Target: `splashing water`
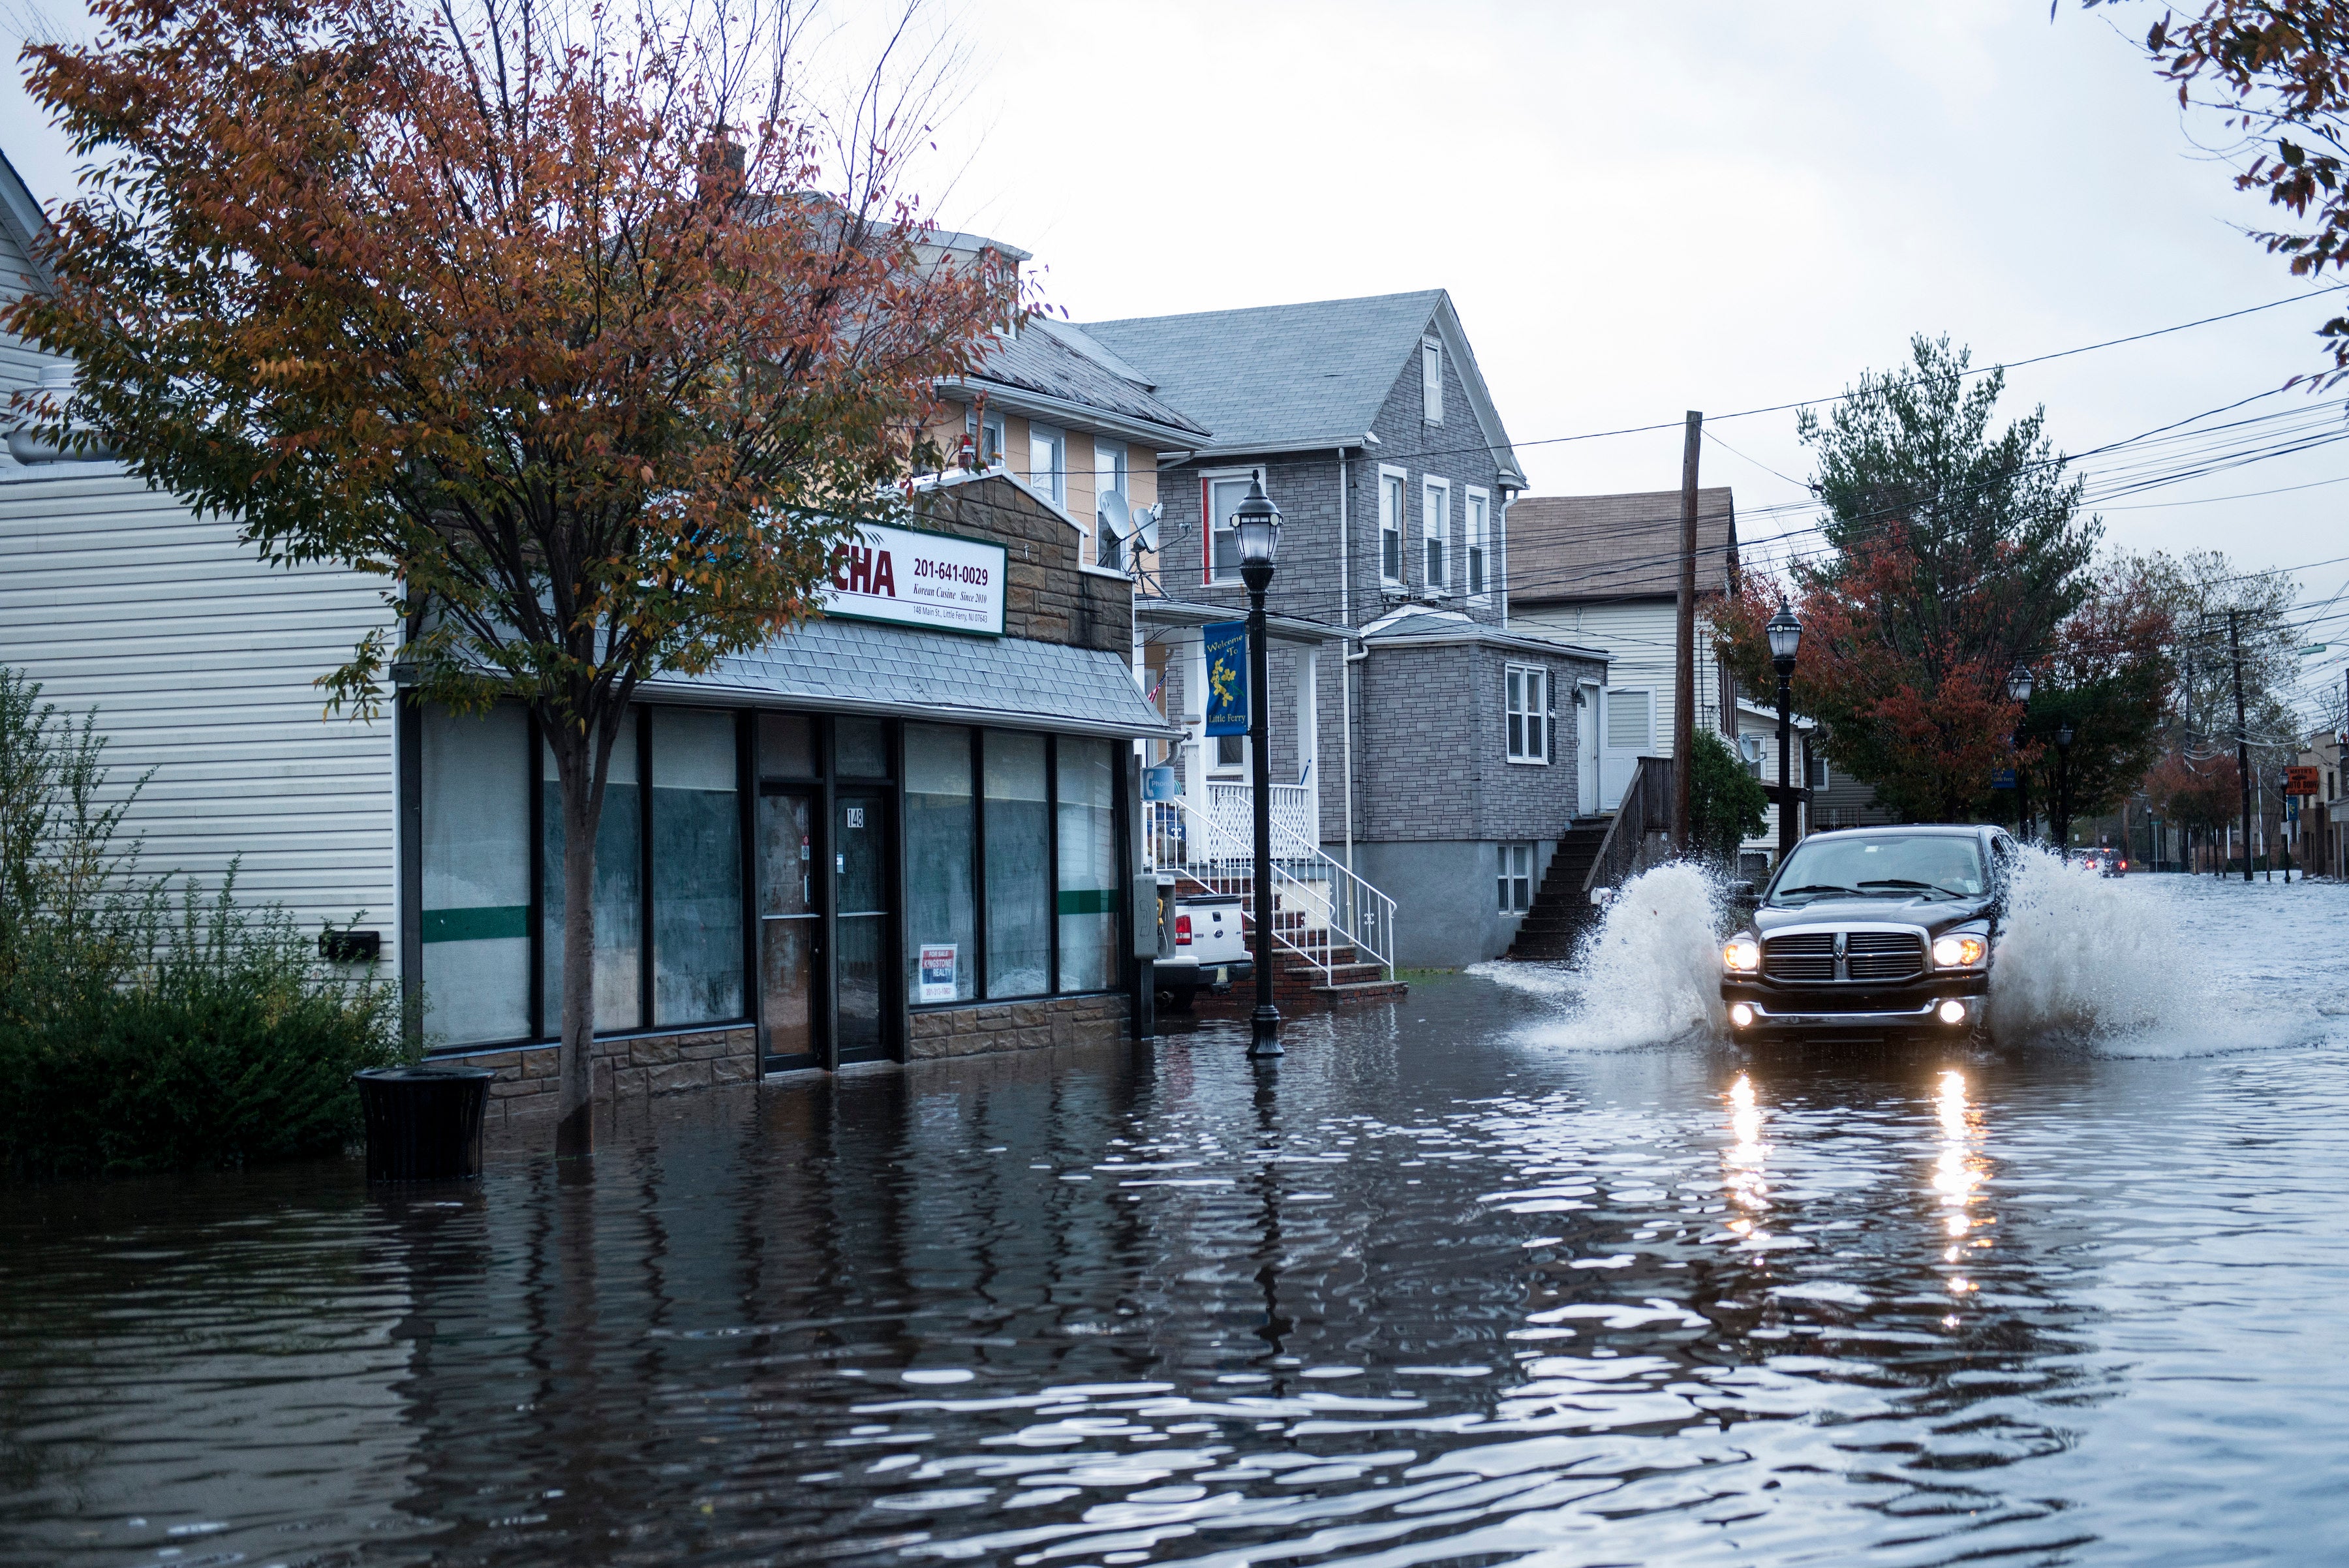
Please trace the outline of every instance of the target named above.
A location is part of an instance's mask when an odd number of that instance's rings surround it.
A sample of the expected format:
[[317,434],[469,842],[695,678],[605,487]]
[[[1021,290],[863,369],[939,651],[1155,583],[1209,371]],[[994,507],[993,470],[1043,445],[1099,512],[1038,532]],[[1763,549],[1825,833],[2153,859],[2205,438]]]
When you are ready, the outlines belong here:
[[1475,966],[1474,972],[1569,1002],[1566,1022],[1537,1033],[1541,1041],[1588,1049],[1620,1049],[1673,1039],[1697,1030],[1719,1030],[1723,1024],[1716,940],[1721,910],[1721,889],[1702,867],[1688,862],[1656,867],[1627,882],[1610,902],[1599,927],[1583,941],[1571,969],[1509,963]]
[[2052,852],[2034,847],[2023,851],[1992,973],[1990,1024],[2001,1041],[2015,1043],[2048,1036],[2091,1040],[2156,1028],[2186,1017],[2201,986],[2167,908],[2121,879],[2106,879],[2083,865],[2067,863]]

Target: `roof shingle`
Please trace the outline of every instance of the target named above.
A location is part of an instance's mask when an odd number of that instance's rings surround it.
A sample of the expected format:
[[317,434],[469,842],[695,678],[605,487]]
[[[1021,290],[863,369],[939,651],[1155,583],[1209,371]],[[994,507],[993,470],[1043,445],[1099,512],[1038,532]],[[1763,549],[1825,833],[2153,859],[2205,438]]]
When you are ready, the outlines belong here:
[[[1519,497],[1506,514],[1507,595],[1513,604],[1620,599],[1677,595],[1682,506],[1680,490],[1599,495]],[[1700,596],[1723,592],[1737,568],[1733,488],[1724,486],[1699,489],[1697,584]]]

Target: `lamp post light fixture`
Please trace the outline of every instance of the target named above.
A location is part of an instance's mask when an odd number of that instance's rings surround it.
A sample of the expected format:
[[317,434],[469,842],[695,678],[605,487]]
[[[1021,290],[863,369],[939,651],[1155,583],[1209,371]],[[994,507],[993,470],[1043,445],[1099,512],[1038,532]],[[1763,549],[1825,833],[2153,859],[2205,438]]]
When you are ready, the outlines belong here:
[[2019,753],[2027,723],[2028,707],[2033,688],[2033,677],[2027,666],[2019,661],[2013,667],[2007,680],[2007,690],[2011,699],[2024,709],[2010,742],[2017,752],[2015,769],[2019,836],[2027,843],[2032,836],[2027,773]]
[[1776,613],[1765,626],[1765,634],[1776,676],[1778,767],[1778,857],[1782,865],[1796,843],[1795,806],[1790,782],[1791,738],[1791,677],[1795,668],[1802,628],[1788,604],[1783,600]]
[[2068,752],[2075,737],[2074,727],[2067,722],[2061,724],[2055,734],[2059,761],[2056,834],[2060,856],[2068,861],[2070,826],[2070,785],[2068,765]]
[[1278,1057],[1283,1054],[1278,1039],[1279,1015],[1274,1002],[1274,906],[1270,804],[1269,690],[1265,597],[1274,574],[1281,525],[1281,514],[1266,493],[1259,480],[1251,480],[1250,491],[1234,514],[1241,576],[1248,594],[1249,725],[1253,774],[1255,971],[1257,998],[1249,1052],[1251,1058]]

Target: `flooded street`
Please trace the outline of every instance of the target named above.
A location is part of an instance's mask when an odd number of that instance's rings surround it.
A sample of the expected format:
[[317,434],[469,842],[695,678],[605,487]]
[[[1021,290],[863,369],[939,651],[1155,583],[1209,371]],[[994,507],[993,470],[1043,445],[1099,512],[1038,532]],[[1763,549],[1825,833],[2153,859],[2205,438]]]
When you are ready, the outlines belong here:
[[[498,1147],[479,1190],[370,1197],[357,1159],[243,1175],[12,1189],[0,1229],[0,1563],[31,1564],[761,1563],[1102,1564],[2301,1563],[2337,1560],[2349,1532],[2349,888],[2166,877],[2098,885],[2091,913],[2130,923],[2103,943],[2075,911],[2017,926],[2045,955],[2017,984],[2114,988],[2089,1010],[2106,1025],[1979,1044],[1738,1049],[1673,1019],[1670,974],[1626,997],[1631,944],[1583,976],[1535,968],[1420,978],[1400,1004],[1292,1021],[1278,1069],[1251,1069],[1241,1024],[1206,1023],[1146,1049],[868,1075],[668,1100],[609,1133],[588,1181],[564,1181],[534,1142]],[[2031,1016],[2080,1022],[2041,994]]]

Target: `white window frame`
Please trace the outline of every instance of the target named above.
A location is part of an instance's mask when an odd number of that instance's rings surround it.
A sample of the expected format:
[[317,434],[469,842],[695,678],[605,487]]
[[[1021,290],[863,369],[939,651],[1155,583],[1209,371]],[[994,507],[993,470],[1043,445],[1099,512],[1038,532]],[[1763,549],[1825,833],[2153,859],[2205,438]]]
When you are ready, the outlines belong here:
[[980,421],[979,466],[982,471],[1006,468],[1008,464],[1008,424],[1005,415],[990,411]]
[[[1030,427],[1029,484],[1054,504],[1065,508],[1067,493],[1067,434],[1057,427],[1031,422]],[[1048,464],[1040,474],[1036,468],[1039,446],[1044,447]]]
[[1504,666],[1505,755],[1509,763],[1547,766],[1550,763],[1554,736],[1554,690],[1547,667],[1510,662]]
[[1469,486],[1464,488],[1463,590],[1473,602],[1485,603],[1490,598],[1492,578],[1489,554],[1491,504],[1489,492],[1482,487]]
[[1199,474],[1200,486],[1199,493],[1202,524],[1201,533],[1203,561],[1201,582],[1206,585],[1237,583],[1242,581],[1237,566],[1222,576],[1216,573],[1215,548],[1217,531],[1213,514],[1213,493],[1216,483],[1253,478],[1262,484],[1266,473],[1260,464],[1241,467],[1204,470]]
[[1505,843],[1497,846],[1496,870],[1498,912],[1505,915],[1521,915],[1529,910],[1534,895],[1534,845],[1527,843]]
[[1444,420],[1444,400],[1443,349],[1440,338],[1429,337],[1423,339],[1421,357],[1423,385],[1423,414],[1424,422],[1440,425]]
[[[1112,493],[1127,500],[1130,511],[1129,452],[1124,442],[1112,441],[1097,435],[1092,438],[1095,511],[1092,525],[1092,565],[1101,568],[1106,557],[1103,546],[1104,527],[1100,516],[1102,498]],[[1121,543],[1118,571],[1132,567]]]
[[[1408,504],[1409,471],[1402,466],[1381,463],[1379,467],[1379,494],[1380,567],[1381,584],[1400,588],[1407,586],[1409,560],[1403,547],[1404,511]],[[1393,546],[1392,553],[1396,570],[1391,574],[1387,570],[1390,540]]]
[[1452,486],[1447,479],[1423,475],[1422,483],[1423,572],[1426,587],[1432,591],[1448,591],[1451,586],[1449,572],[1449,506]]

